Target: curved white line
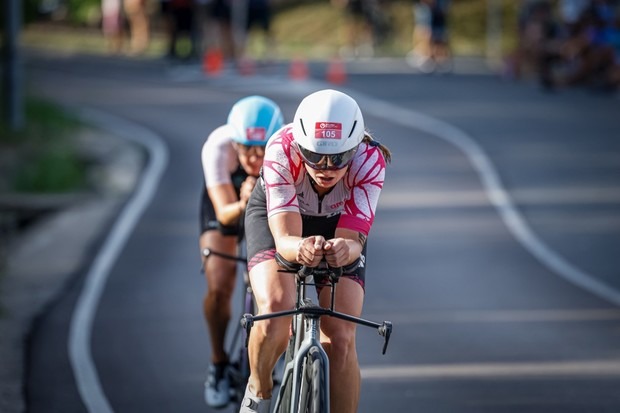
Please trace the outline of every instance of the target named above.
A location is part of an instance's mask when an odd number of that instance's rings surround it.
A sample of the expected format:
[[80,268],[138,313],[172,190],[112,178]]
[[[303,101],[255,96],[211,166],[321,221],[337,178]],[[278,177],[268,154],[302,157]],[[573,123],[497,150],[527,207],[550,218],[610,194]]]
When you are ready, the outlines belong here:
[[113,413],[112,408],[103,391],[90,349],[93,320],[110,271],[117,259],[133,229],[155,193],[168,161],[168,152],[162,140],[152,132],[136,124],[99,111],[91,110],[83,110],[82,115],[88,122],[141,145],[148,151],[149,158],[136,188],[134,192],[111,229],[105,242],[96,257],[87,275],[72,317],[68,342],[69,357],[81,398],[89,413]]
[[356,98],[366,112],[409,128],[417,129],[447,141],[460,149],[468,158],[479,175],[485,190],[492,204],[497,210],[501,218],[514,237],[535,257],[545,266],[553,272],[575,285],[620,307],[620,292],[571,264],[540,240],[517,210],[507,192],[503,187],[499,175],[492,163],[483,150],[471,137],[461,130],[445,122],[412,110],[405,109],[365,96]]

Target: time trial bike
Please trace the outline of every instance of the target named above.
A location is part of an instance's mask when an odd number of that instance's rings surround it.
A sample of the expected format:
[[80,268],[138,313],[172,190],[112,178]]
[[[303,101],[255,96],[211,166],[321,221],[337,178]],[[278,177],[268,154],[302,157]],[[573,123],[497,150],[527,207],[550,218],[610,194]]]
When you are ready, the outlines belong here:
[[[339,278],[351,271],[340,268],[329,268],[326,264],[315,268],[292,264],[276,254],[276,259],[283,269],[278,271],[294,274],[297,286],[295,307],[291,310],[259,315],[249,313],[242,315],[241,324],[246,332],[246,346],[251,329],[255,322],[281,317],[293,317],[289,342],[284,358],[284,366],[275,400],[272,404],[272,412],[277,413],[329,413],[330,396],[329,391],[329,359],[320,342],[320,318],[324,316],[333,317],[365,326],[375,328],[384,339],[382,353],[385,354],[392,331],[392,324],[389,320],[378,323],[335,311],[335,291]],[[326,280],[324,284],[319,285],[331,288],[331,300],[328,309],[317,305],[307,294],[307,286],[317,286],[316,279]]]
[[[230,384],[230,402],[239,404],[243,398],[250,371],[247,349],[245,344],[247,340],[246,336],[247,332],[238,323],[228,344],[227,353],[230,359],[230,363],[228,371],[228,376]],[[243,273],[242,284],[243,290],[241,296],[241,314],[253,314],[257,311],[247,270],[247,260],[243,257],[221,253],[208,248],[202,250],[203,256],[207,258],[211,255],[213,255],[238,262],[242,268],[241,272]]]

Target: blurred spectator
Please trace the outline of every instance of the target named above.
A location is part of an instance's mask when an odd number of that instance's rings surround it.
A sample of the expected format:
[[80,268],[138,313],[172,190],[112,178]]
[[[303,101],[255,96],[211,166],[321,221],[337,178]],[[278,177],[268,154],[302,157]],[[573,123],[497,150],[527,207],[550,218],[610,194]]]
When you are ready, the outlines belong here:
[[194,27],[194,41],[196,49],[196,54],[199,56],[204,56],[210,46],[211,40],[213,38],[212,27],[213,25],[210,14],[212,0],[195,0]]
[[[169,5],[172,18],[172,25],[168,56],[172,58],[178,58],[187,60],[197,56],[198,51],[195,43],[196,39],[194,29],[194,18],[193,14],[194,8],[194,0],[171,0]],[[179,41],[184,38],[189,42],[189,50],[180,51]]]
[[384,37],[385,26],[384,22],[385,18],[382,11],[380,0],[331,0],[332,4],[343,11],[345,20],[346,32],[346,37],[345,44],[340,50],[340,55],[345,58],[358,57],[370,57],[374,55],[374,47],[378,39]]
[[245,23],[243,41],[238,54],[242,57],[246,53],[247,39],[254,26],[258,26],[262,33],[264,48],[264,54],[269,57],[273,57],[275,54],[275,44],[271,29],[271,7],[270,0],[247,0],[247,14],[245,17]]
[[236,60],[237,53],[232,28],[232,17],[231,0],[212,0],[211,9],[211,16],[216,26],[216,39],[215,43],[222,52],[225,59],[230,60]]
[[409,64],[415,67],[422,67],[424,63],[430,60],[431,56],[431,10],[428,0],[414,0],[413,9],[414,26],[413,29],[412,41],[413,47],[411,51],[408,55],[408,60]]
[[451,53],[449,45],[448,15],[450,0],[433,0],[431,6],[431,51],[432,57],[440,71],[447,71],[451,70]]
[[617,48],[614,44],[615,35],[618,31],[618,11],[612,7],[610,0],[591,0],[581,11],[577,18],[566,19],[566,15],[562,15],[561,28],[557,37],[547,42],[541,63],[540,72],[541,84],[547,89],[578,85],[585,85],[600,89],[609,89],[617,86],[616,76],[618,64],[618,57]]
[[124,18],[122,10],[122,0],[102,0],[102,31],[107,44],[108,51],[112,53],[119,53],[122,51],[124,39]]
[[167,50],[166,57],[170,58],[174,57],[175,52],[175,46],[173,43],[174,19],[172,12],[171,0],[159,0],[160,4],[160,10],[159,10],[162,21],[163,28],[166,39],[167,45]]
[[147,12],[147,4],[146,0],[123,0],[124,10],[128,20],[130,32],[130,54],[142,54],[148,46],[150,38],[149,18]]
[[541,85],[547,90],[576,85],[582,85],[606,90],[618,87],[619,79],[620,46],[618,38],[620,33],[618,0],[560,0],[556,2],[549,0],[532,0],[523,2],[519,15],[519,40],[517,49],[509,62],[509,73],[518,79],[528,69],[532,69],[538,75]]
[[449,0],[414,0],[413,10],[414,16],[413,49],[407,54],[407,62],[412,66],[425,73],[429,73],[438,70],[444,72],[450,71],[452,67],[451,53],[449,43],[449,34],[447,22],[449,4]]
[[554,20],[550,3],[546,0],[523,0],[520,4],[518,15],[517,30],[517,44],[516,49],[512,55],[507,60],[506,75],[511,78],[520,79],[525,73],[534,73],[540,71],[545,48],[550,47],[550,41],[557,36],[557,28]]

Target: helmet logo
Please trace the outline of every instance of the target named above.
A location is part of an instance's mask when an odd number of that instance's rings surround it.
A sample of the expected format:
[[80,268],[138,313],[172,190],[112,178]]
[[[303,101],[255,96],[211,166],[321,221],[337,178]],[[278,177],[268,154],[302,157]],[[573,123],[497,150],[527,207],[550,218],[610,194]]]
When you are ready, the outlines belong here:
[[315,139],[342,139],[342,124],[335,122],[315,122]]
[[266,136],[266,132],[265,128],[261,127],[249,127],[247,128],[246,129],[246,137],[248,141],[261,141],[259,142],[265,141]]

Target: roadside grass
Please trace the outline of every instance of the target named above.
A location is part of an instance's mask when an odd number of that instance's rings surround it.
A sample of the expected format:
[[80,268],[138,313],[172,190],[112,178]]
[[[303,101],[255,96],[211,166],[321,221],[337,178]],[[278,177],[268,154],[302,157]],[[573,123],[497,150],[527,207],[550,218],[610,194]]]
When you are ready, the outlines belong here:
[[25,125],[22,130],[12,131],[4,122],[0,122],[0,192],[7,193],[13,192],[24,193],[64,193],[82,189],[86,182],[84,165],[72,142],[73,135],[81,126],[78,120],[52,103],[34,98],[27,98],[25,105]]
[[[21,130],[13,132],[4,121],[0,120],[0,285],[5,273],[8,250],[13,237],[22,227],[33,220],[32,212],[23,210],[27,205],[24,200],[30,196],[36,196],[48,194],[64,194],[82,190],[87,185],[85,164],[77,151],[73,142],[75,134],[82,126],[76,119],[50,102],[28,97],[25,104],[25,127]],[[3,305],[0,301],[0,318],[6,314]],[[15,194],[21,201],[15,203]]]

